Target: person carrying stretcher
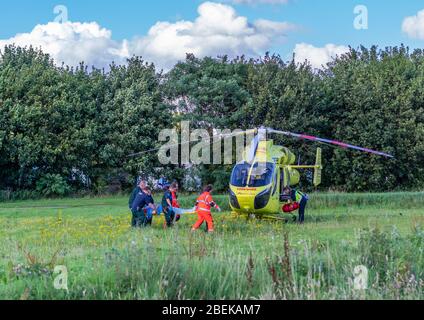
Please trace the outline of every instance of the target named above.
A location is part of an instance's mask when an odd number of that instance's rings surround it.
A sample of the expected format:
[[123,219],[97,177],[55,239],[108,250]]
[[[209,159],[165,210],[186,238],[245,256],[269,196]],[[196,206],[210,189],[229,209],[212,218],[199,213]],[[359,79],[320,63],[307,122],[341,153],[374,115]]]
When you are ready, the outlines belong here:
[[192,231],[198,230],[205,221],[207,224],[208,232],[210,233],[214,232],[214,225],[213,218],[211,212],[211,208],[216,208],[220,213],[221,211],[220,207],[215,203],[211,194],[213,187],[209,184],[204,190],[204,191],[199,197],[196,202],[196,206],[195,210],[198,215],[198,219],[194,226],[192,227]]

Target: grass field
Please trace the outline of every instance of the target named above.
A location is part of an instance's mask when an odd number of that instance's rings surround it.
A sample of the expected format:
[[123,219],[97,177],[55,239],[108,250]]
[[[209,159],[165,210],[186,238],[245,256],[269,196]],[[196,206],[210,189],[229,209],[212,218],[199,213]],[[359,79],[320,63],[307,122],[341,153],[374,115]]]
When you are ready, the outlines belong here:
[[[156,218],[153,227],[135,231],[129,227],[130,214],[127,208],[127,198],[121,197],[31,201],[0,203],[0,299],[424,299],[424,193],[395,193],[390,194],[313,194],[306,214],[307,222],[303,226],[268,221],[248,220],[231,216],[225,196],[217,197],[227,211],[215,215],[216,233],[209,235],[201,231],[194,234],[189,231],[196,216],[184,216],[173,230],[163,230],[163,217]],[[68,291],[54,289],[53,282],[56,276],[52,271],[57,264],[66,266],[68,273]],[[361,264],[368,268],[368,290],[354,290],[354,268]],[[192,207],[194,197],[183,197],[182,206]]]

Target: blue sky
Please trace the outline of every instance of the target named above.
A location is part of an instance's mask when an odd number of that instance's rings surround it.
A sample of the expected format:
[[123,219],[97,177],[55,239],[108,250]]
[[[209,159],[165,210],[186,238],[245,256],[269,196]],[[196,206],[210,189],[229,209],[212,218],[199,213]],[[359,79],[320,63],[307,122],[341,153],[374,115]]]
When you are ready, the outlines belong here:
[[[275,4],[259,3],[267,0],[248,0],[257,4],[234,3],[247,0],[224,0],[211,2],[219,2],[233,8],[237,17],[244,17],[252,24],[259,19],[281,23],[288,23],[293,27],[273,26],[265,31],[258,26],[252,31],[263,39],[251,45],[250,40],[231,49],[230,55],[245,50],[248,55],[256,55],[267,50],[281,54],[285,58],[290,57],[298,44],[306,44],[318,49],[323,48],[330,43],[339,46],[377,45],[381,47],[397,45],[403,43],[413,48],[424,46],[424,36],[412,36],[417,28],[424,28],[424,14],[422,21],[417,19],[414,25],[415,31],[408,33],[401,29],[406,17],[414,16],[424,9],[424,1],[412,0],[406,1],[362,0],[289,0],[284,4]],[[100,27],[112,32],[104,45],[105,50],[113,48],[119,51],[122,58],[126,54],[141,54],[154,61],[160,47],[156,46],[154,50],[147,51],[143,48],[159,38],[144,39],[152,26],[161,21],[173,24],[183,20],[193,22],[199,17],[198,7],[206,1],[194,0],[173,1],[167,0],[144,1],[126,0],[115,1],[87,0],[45,0],[41,1],[16,0],[2,2],[0,14],[0,44],[15,42],[22,44],[28,43],[43,46],[46,41],[56,41],[52,39],[34,39],[33,35],[23,38],[16,38],[16,34],[30,34],[36,25],[45,25],[55,19],[53,8],[58,5],[65,5],[68,10],[69,21],[83,23],[94,22]],[[196,35],[186,48],[195,48],[201,54],[227,53],[228,45],[221,38],[222,48],[217,44],[207,48],[193,42],[203,42],[197,27]],[[352,26],[355,16],[353,11],[356,5],[365,5],[368,10],[368,30],[357,30]],[[91,55],[71,56],[64,53],[70,46],[64,46],[60,54],[56,52],[58,59],[68,60],[72,63],[80,58],[99,64],[105,63],[109,59],[113,59],[113,54],[106,55],[103,60],[91,60]],[[159,56],[157,63],[169,67],[178,55],[168,59],[164,56],[170,52],[164,52],[162,60]],[[81,50],[94,50],[91,44],[87,46],[81,41]],[[123,41],[129,41],[129,48],[123,49]],[[172,51],[172,47],[164,46],[163,51]],[[54,50],[48,47],[54,44],[48,43],[45,51]],[[135,38],[139,39],[138,43],[132,42]],[[227,32],[219,29],[218,33]],[[176,39],[176,46],[181,41]],[[246,32],[241,28],[240,33]],[[189,26],[188,33],[192,32]]]

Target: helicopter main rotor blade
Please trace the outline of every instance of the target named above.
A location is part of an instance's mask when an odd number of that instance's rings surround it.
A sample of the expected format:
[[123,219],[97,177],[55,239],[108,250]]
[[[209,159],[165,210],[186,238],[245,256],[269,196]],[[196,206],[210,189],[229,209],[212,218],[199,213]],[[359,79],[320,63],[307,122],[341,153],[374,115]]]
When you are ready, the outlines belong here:
[[359,151],[377,155],[389,158],[394,158],[394,156],[390,155],[390,154],[370,149],[357,146],[342,142],[339,141],[326,139],[308,135],[303,134],[299,134],[285,131],[280,131],[272,129],[268,129],[268,132],[271,133],[280,134],[292,137],[299,139],[308,140],[310,141],[324,143],[332,145],[346,149],[351,149]]
[[250,145],[250,148],[248,156],[248,163],[253,163],[254,160],[256,156],[257,151],[259,144],[259,135],[256,135],[253,139]]

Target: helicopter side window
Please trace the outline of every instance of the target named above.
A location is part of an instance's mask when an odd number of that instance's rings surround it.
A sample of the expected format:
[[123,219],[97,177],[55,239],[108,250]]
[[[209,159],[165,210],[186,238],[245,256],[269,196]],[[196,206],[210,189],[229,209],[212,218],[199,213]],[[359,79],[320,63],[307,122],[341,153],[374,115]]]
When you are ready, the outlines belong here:
[[272,163],[255,163],[252,168],[252,170],[248,186],[251,187],[262,187],[271,184],[273,176],[275,165]]

